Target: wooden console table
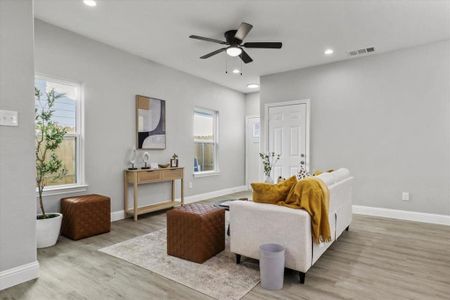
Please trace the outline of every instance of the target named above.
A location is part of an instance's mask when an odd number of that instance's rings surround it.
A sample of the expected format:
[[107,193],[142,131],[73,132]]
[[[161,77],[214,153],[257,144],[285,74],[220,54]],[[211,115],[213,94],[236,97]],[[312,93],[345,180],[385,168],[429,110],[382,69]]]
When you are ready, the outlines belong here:
[[[180,205],[184,205],[184,175],[183,177],[184,168],[162,168],[160,169],[149,169],[127,170],[124,171],[124,209],[126,216],[130,215],[134,217],[134,221],[137,221],[139,215],[173,207]],[[138,201],[139,203],[138,194],[138,186],[144,184],[148,184],[162,182],[172,181],[171,200],[160,202],[139,208]],[[177,180],[180,179],[181,185],[181,201],[175,201],[175,180]],[[128,206],[128,190],[129,184],[133,184],[133,208],[129,209]]]

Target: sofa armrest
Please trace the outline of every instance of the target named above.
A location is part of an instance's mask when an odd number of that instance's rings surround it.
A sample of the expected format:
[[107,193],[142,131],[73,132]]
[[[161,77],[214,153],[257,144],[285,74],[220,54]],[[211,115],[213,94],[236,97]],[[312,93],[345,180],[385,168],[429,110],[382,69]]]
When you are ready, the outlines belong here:
[[252,201],[234,201],[230,203],[230,246],[231,252],[239,254],[259,260],[259,246],[266,243],[276,243],[286,247],[286,267],[302,272],[306,272],[311,267],[312,253],[312,245],[310,219],[308,213],[300,209],[294,209],[275,205],[256,203]]

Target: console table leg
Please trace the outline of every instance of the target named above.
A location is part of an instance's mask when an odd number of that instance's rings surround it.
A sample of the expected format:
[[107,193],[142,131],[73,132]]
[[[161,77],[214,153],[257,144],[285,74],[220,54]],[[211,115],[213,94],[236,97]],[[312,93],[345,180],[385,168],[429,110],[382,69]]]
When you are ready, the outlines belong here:
[[181,178],[181,206],[185,205],[184,204],[184,180],[185,179]]
[[137,173],[138,172],[134,173],[133,191],[134,199],[134,212],[133,210],[134,216],[134,221],[137,221],[138,217],[137,211],[138,207],[138,182]]
[[171,199],[173,203],[175,200],[175,193],[176,195],[175,186],[175,182],[173,179],[171,182],[172,191],[171,194]]
[[128,177],[126,172],[124,172],[124,205],[125,217],[127,217],[128,205]]

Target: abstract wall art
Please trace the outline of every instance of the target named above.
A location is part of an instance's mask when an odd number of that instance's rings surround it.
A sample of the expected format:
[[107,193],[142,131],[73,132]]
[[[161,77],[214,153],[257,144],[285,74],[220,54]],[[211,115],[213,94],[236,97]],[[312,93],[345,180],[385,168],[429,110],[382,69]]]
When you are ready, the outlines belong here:
[[142,96],[137,95],[136,98],[136,107],[137,149],[166,149],[166,123],[165,117],[166,101],[160,99]]

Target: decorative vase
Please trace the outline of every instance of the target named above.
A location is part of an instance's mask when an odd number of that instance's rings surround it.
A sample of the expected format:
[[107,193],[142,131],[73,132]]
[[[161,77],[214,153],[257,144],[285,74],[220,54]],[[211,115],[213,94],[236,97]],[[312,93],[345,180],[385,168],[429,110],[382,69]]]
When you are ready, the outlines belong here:
[[150,166],[149,168],[148,163],[150,159],[149,153],[147,152],[146,151],[143,155],[144,168],[143,166],[142,169],[150,169]]
[[37,231],[37,248],[42,248],[49,247],[55,245],[58,239],[60,232],[62,220],[62,214],[58,213],[49,213],[52,217],[44,219],[37,219],[36,229]]
[[127,169],[129,170],[136,170],[135,164],[137,157],[137,151],[135,147],[133,147],[130,152],[129,157],[129,164],[132,166]]
[[273,185],[274,182],[270,175],[266,175],[265,183],[272,183]]

